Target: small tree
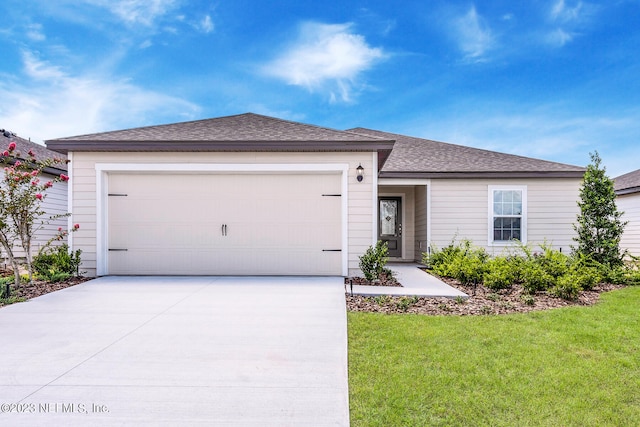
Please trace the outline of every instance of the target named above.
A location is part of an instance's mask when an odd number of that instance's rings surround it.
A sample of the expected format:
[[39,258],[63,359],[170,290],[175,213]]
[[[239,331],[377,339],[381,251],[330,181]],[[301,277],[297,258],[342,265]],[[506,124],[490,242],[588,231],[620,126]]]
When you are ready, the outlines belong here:
[[622,264],[622,256],[620,252],[619,243],[626,223],[621,220],[622,212],[618,211],[615,201],[614,183],[606,174],[606,168],[601,166],[601,159],[597,152],[590,153],[591,163],[587,168],[580,191],[580,200],[578,204],[580,212],[577,218],[577,224],[572,225],[578,236],[573,238],[579,245],[572,249],[577,253],[585,255],[600,263],[613,266]]
[[363,255],[358,257],[360,261],[359,264],[360,268],[367,280],[372,281],[380,278],[381,275],[385,268],[388,258],[388,245],[386,241],[377,240],[375,247],[371,246],[367,249]]
[[57,181],[66,181],[70,178],[64,174],[49,181],[41,181],[40,176],[45,168],[66,162],[62,159],[47,159],[40,161],[36,159],[33,151],[29,151],[26,159],[22,159],[20,153],[16,152],[16,142],[11,142],[6,150],[0,155],[0,162],[5,165],[4,170],[4,175],[0,181],[0,243],[7,255],[14,271],[16,288],[20,283],[19,265],[14,253],[14,247],[18,243],[24,251],[30,282],[33,275],[32,265],[31,242],[35,232],[49,222],[65,215],[56,215],[46,219],[42,204],[46,196],[46,192]]

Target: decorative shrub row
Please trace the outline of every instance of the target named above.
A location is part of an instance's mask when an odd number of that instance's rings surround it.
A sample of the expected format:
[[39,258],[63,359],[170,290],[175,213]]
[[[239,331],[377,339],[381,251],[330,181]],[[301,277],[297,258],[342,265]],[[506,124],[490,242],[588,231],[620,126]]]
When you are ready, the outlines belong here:
[[564,299],[575,300],[582,290],[589,290],[601,282],[608,282],[618,284],[640,284],[640,271],[632,265],[612,267],[600,264],[581,254],[567,255],[553,248],[546,243],[541,246],[541,251],[535,252],[528,246],[520,244],[513,252],[506,255],[492,257],[482,248],[474,247],[468,239],[457,243],[453,242],[443,249],[432,248],[431,254],[423,253],[423,262],[437,275],[455,279],[464,284],[481,284],[494,291],[512,288],[516,284],[521,284],[527,293],[547,292]]

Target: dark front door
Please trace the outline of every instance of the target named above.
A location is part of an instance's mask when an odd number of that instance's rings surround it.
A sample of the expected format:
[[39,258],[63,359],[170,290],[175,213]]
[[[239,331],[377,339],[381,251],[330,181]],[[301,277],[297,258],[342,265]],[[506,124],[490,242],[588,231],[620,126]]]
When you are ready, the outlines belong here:
[[401,202],[401,198],[397,197],[381,197],[379,200],[379,240],[387,242],[389,251],[389,257],[402,257],[402,225]]

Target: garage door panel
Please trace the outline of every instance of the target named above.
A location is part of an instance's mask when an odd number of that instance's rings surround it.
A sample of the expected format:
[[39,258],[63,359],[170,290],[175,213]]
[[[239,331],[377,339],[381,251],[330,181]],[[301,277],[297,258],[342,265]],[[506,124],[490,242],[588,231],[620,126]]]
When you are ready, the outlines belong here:
[[127,194],[108,198],[108,243],[110,248],[127,248],[127,252],[109,252],[109,274],[302,274],[341,275],[341,252],[322,252],[322,249],[341,249],[341,197],[336,197],[341,188],[341,176],[337,174],[269,174],[265,175],[245,174],[200,175],[178,174],[140,174],[122,173],[109,176],[109,193]]

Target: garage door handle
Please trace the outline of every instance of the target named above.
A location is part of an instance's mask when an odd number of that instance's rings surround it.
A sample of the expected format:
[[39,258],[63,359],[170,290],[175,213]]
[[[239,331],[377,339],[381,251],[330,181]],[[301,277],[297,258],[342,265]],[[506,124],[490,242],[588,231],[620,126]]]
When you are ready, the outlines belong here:
[[222,234],[222,236],[227,236],[227,226],[226,224],[222,224],[221,230]]
[[128,251],[128,249],[111,248],[110,248],[109,247],[108,251]]

